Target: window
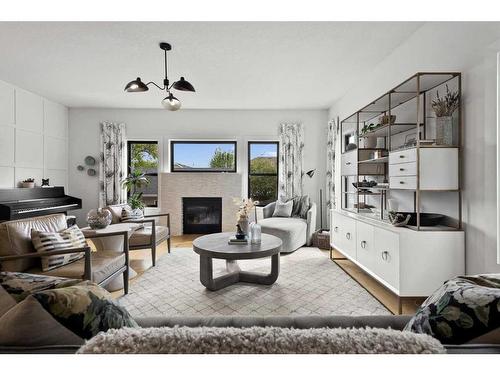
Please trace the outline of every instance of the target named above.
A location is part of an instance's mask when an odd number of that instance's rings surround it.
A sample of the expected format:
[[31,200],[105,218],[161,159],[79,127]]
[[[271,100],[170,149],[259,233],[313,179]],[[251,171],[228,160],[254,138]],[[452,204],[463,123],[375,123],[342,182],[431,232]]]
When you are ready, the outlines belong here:
[[235,141],[171,141],[170,154],[171,172],[236,172],[236,154],[237,146]]
[[278,194],[278,178],[279,142],[248,142],[248,197],[259,201],[259,205],[265,205],[273,201],[277,200]]
[[159,161],[158,142],[154,141],[128,141],[127,146],[127,158],[128,174],[137,171],[144,174],[150,182],[148,185],[141,188],[136,192],[143,192],[142,199],[146,207],[158,207],[158,177]]

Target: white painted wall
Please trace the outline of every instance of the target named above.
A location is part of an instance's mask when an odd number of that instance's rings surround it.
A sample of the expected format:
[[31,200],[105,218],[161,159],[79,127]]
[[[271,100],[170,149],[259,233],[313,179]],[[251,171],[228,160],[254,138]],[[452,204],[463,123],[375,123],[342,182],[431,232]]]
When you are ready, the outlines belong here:
[[[317,167],[317,172],[312,180],[305,176],[304,183],[305,192],[311,196],[314,201],[319,202],[319,189],[325,186],[327,110],[181,110],[177,112],[171,112],[161,109],[82,109],[72,108],[69,112],[69,141],[70,145],[69,156],[69,191],[73,195],[83,199],[83,209],[76,212],[80,225],[84,223],[86,212],[98,206],[98,178],[89,176],[76,170],[76,166],[83,163],[84,156],[90,155],[97,157],[99,153],[99,123],[104,120],[123,122],[127,127],[127,138],[131,140],[159,140],[162,153],[162,172],[168,172],[168,144],[170,139],[199,139],[238,140],[237,156],[238,172],[242,174],[244,193],[247,187],[247,142],[251,140],[276,140],[279,123],[286,121],[299,121],[303,123],[305,131],[304,167],[306,171]],[[162,207],[162,211],[168,211],[168,207]]]
[[4,82],[0,80],[0,188],[9,188],[16,187],[19,182],[27,178],[35,178],[36,185],[41,185],[41,178],[50,178],[50,185],[67,187],[68,167],[68,109],[64,106],[27,91]]
[[500,271],[496,258],[497,225],[496,220],[496,107],[496,55],[500,48],[500,28],[498,24],[486,23],[469,24],[455,23],[427,23],[415,32],[412,36],[389,55],[368,74],[357,79],[345,96],[331,107],[329,113],[330,117],[337,116],[343,119],[413,74],[419,71],[458,71],[463,73],[464,145],[463,217],[466,237],[466,271],[470,274]]

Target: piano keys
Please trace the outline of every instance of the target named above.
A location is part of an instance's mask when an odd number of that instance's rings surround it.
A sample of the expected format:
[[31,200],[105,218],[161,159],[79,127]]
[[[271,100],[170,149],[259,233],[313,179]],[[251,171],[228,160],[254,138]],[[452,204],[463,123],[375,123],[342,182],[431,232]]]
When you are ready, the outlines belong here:
[[71,210],[81,209],[82,205],[81,199],[66,195],[64,192],[64,187],[45,187],[43,188],[22,188],[0,189],[0,221],[4,221],[20,219],[58,213],[65,213]]

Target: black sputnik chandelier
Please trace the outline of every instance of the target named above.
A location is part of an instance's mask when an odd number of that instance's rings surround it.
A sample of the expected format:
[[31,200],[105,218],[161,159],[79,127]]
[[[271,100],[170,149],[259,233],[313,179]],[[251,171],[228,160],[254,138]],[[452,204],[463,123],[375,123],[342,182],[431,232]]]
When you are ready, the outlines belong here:
[[170,84],[168,77],[168,70],[167,51],[171,51],[172,47],[169,43],[163,42],[158,45],[164,52],[165,76],[163,83],[163,87],[152,81],[147,83],[144,83],[139,76],[134,80],[128,83],[125,87],[125,92],[144,92],[149,90],[149,85],[153,85],[162,91],[165,90],[167,95],[162,101],[162,106],[171,111],[175,111],[181,108],[181,102],[172,94],[171,90],[174,89],[181,91],[195,92],[194,86],[182,77],[177,81]]

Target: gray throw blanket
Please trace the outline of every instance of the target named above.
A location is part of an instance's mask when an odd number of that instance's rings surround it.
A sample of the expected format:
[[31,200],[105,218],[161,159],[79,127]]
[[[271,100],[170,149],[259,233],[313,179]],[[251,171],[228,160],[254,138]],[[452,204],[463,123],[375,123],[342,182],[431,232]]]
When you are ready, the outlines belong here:
[[428,335],[397,331],[388,329],[368,328],[346,329],[334,328],[295,329],[291,328],[269,327],[236,328],[228,327],[176,327],[171,328],[167,327],[153,328],[132,328],[114,329],[98,334],[79,349],[78,353],[127,354],[153,354],[157,353],[184,354],[320,354],[423,354],[446,353],[440,342]]

